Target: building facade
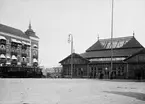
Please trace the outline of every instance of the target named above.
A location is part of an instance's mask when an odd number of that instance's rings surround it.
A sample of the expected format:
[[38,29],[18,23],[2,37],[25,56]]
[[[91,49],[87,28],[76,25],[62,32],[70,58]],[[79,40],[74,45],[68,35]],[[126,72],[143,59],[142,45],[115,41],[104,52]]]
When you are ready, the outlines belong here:
[[[130,36],[126,37],[112,38],[112,50],[111,47],[111,39],[98,39],[98,41],[86,50],[87,51],[81,54],[77,54],[73,53],[73,60],[71,60],[71,55],[59,62],[62,64],[63,68],[63,73],[64,77],[71,77],[72,74],[74,78],[75,77],[81,77],[100,78],[125,78],[145,78],[145,50],[143,46],[138,42],[134,36]],[[71,74],[70,67],[70,62],[74,63],[73,64],[73,70]],[[111,61],[112,63],[112,69],[111,66]],[[80,74],[75,74],[78,73]],[[76,57],[77,55],[77,59]]]
[[39,40],[38,35],[37,37],[35,33],[32,29],[30,23],[28,29],[27,28],[26,32],[22,32],[21,30],[8,26],[1,24],[0,25],[0,66],[11,66],[9,65],[18,66],[37,66],[38,64]]

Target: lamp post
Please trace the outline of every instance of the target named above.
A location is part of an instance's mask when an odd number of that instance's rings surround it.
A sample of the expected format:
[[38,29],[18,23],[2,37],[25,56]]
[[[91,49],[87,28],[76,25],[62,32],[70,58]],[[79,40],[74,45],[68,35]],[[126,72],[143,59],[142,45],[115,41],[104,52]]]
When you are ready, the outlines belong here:
[[69,34],[68,42],[71,43],[71,79],[73,76],[73,35],[71,34]]

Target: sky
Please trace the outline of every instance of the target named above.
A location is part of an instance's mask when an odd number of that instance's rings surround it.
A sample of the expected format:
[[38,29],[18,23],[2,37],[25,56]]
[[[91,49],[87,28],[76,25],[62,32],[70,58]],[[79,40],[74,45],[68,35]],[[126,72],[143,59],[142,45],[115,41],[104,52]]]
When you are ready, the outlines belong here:
[[[73,35],[74,47],[75,52],[79,54],[84,52],[92,45],[97,41],[99,35],[99,39],[110,38],[111,36],[111,0],[0,0],[0,23],[22,30],[24,33],[28,29],[29,21],[31,21],[32,27],[36,34],[39,38],[39,64],[42,66],[49,67],[60,66],[59,62],[66,57],[71,53],[71,46],[68,42],[68,36],[70,33]],[[133,30],[136,38],[144,47],[145,45],[145,37],[144,39],[145,33],[145,0],[114,0],[114,26],[113,37],[118,37],[133,36]]]

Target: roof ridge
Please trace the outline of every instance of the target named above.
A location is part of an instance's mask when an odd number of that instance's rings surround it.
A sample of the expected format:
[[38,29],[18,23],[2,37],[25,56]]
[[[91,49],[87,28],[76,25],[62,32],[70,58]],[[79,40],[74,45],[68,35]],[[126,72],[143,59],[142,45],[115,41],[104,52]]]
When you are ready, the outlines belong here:
[[[117,39],[121,39],[128,38],[133,38],[133,36],[128,36],[124,37],[116,37],[111,39],[115,39],[113,40]],[[101,41],[105,40],[109,40],[112,38],[106,38],[104,39],[98,39]]]

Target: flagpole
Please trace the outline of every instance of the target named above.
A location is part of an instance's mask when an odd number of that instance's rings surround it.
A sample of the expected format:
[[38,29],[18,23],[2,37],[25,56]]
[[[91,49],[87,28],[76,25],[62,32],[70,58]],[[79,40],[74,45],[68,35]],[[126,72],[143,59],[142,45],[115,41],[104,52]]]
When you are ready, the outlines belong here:
[[112,0],[112,5],[111,18],[111,63],[110,76],[111,79],[111,76],[113,68],[113,59],[112,61],[113,55],[113,47],[112,43],[113,37],[113,12],[114,4],[114,0]]

